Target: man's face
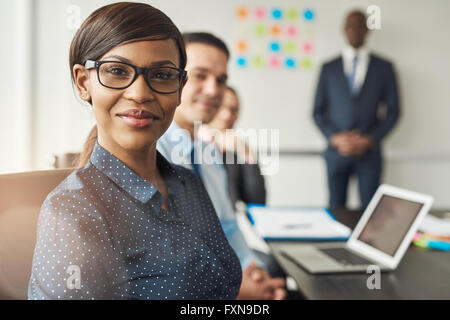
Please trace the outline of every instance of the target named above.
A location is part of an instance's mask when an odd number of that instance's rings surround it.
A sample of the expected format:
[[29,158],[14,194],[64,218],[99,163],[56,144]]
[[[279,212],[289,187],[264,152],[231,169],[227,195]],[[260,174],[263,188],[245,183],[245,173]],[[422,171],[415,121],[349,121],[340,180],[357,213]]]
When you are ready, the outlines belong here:
[[345,28],[345,34],[350,45],[355,48],[359,48],[363,45],[368,31],[365,18],[362,14],[352,13],[347,18]]
[[227,64],[228,60],[225,52],[213,46],[200,43],[191,43],[186,46],[187,60],[186,68],[188,75],[188,79],[182,93],[181,104],[176,112],[175,119],[182,122],[192,124],[196,121],[201,121],[208,124],[213,118],[222,102],[223,97],[226,90],[227,74]]

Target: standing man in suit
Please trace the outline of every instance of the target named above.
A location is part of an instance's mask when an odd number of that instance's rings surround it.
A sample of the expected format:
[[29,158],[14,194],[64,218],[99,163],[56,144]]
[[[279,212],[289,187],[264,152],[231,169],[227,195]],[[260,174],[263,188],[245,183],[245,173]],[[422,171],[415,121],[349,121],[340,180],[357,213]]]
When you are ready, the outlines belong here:
[[361,204],[365,208],[379,185],[382,168],[382,160],[380,144],[383,138],[389,133],[396,123],[399,116],[399,99],[395,74],[391,63],[369,52],[364,43],[368,32],[365,14],[360,11],[353,11],[347,17],[345,25],[345,33],[348,43],[342,51],[342,55],[323,65],[318,84],[314,104],[314,120],[328,141],[328,147],[324,155],[327,167],[329,193],[330,197],[329,202],[330,207],[342,207],[346,205],[348,184],[351,174],[357,174]]

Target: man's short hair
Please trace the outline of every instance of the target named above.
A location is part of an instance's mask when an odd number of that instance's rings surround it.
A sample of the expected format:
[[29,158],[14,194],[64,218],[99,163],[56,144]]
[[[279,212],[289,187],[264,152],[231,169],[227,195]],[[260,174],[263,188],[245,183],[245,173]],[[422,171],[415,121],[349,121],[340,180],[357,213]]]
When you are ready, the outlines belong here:
[[186,45],[190,44],[191,43],[200,43],[210,45],[215,47],[219,49],[225,53],[227,57],[228,60],[230,56],[230,53],[225,42],[220,39],[212,34],[211,33],[201,32],[190,32],[188,33],[183,33],[182,35]]

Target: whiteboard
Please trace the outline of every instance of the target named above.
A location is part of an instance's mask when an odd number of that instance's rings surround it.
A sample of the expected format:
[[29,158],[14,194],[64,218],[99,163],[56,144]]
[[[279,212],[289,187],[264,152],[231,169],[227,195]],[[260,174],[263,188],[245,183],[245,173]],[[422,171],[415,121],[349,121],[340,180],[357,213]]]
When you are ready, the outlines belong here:
[[[229,66],[230,84],[237,88],[241,97],[242,112],[237,127],[245,129],[279,129],[280,150],[321,150],[325,145],[325,140],[313,122],[312,113],[313,98],[321,63],[338,55],[344,43],[343,24],[346,13],[355,8],[364,9],[374,3],[370,0],[322,0],[318,1],[268,0],[224,0],[152,0],[147,2],[164,11],[177,25],[181,31],[209,31],[225,40],[232,53]],[[414,155],[429,154],[449,156],[450,152],[450,129],[448,125],[450,93],[448,89],[450,81],[450,43],[444,32],[450,29],[450,1],[442,0],[427,1],[417,0],[378,0],[377,4],[381,10],[381,29],[370,33],[368,44],[377,53],[393,61],[398,75],[403,113],[400,122],[386,142],[387,154],[400,154],[404,159]],[[40,0],[33,3],[38,28],[32,30],[36,48],[33,52],[35,77],[33,127],[33,168],[48,168],[48,156],[55,153],[79,151],[93,123],[91,107],[81,105],[72,88],[68,66],[68,51],[75,31],[67,27],[68,7],[76,5],[80,10],[81,21],[100,6],[116,1],[92,0]],[[310,39],[314,45],[311,71],[263,68],[242,69],[235,64],[239,25],[235,10],[243,5],[252,10],[261,6],[269,12],[276,7],[284,12],[295,7],[301,13],[303,9],[310,8],[315,14],[315,20],[311,27]],[[8,52],[16,65],[22,65],[15,51]],[[20,84],[21,74],[15,81]]]
[[[230,83],[239,90],[242,102],[242,111],[238,126],[244,128],[280,128],[280,149],[309,150],[319,150],[325,146],[324,139],[312,120],[312,106],[321,63],[338,55],[344,43],[343,22],[347,13],[354,8],[365,10],[373,1],[330,0],[306,1],[279,0],[275,1],[221,1],[199,0],[191,1],[173,0],[149,2],[168,14],[182,31],[209,31],[224,39],[232,51],[229,68]],[[442,0],[427,1],[417,0],[380,0],[376,2],[381,11],[381,29],[370,32],[367,44],[376,53],[392,61],[396,70],[400,89],[402,112],[400,122],[387,140],[386,148],[396,154],[441,153],[447,154],[450,149],[450,130],[448,124],[450,117],[449,103],[450,99],[450,42],[445,34],[450,28],[450,1]],[[283,68],[276,70],[268,68],[239,68],[235,62],[236,57],[237,25],[241,22],[236,17],[236,9],[243,5],[252,10],[262,6],[269,11],[276,7],[286,12],[291,8],[305,9],[310,7],[315,13],[312,40],[314,44],[313,67],[309,72],[298,70],[294,71]]]

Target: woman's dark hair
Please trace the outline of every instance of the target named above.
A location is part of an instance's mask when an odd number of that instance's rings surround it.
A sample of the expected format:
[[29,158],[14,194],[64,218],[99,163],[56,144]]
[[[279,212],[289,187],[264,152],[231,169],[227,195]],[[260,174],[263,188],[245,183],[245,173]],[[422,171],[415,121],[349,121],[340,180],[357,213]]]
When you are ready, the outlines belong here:
[[189,33],[183,33],[182,35],[186,44],[186,45],[190,43],[200,43],[210,45],[219,49],[225,53],[228,60],[230,56],[230,53],[224,41],[210,33],[202,32],[191,32]]
[[82,151],[79,155],[76,161],[76,167],[81,168],[85,166],[88,162],[91,155],[95,146],[98,136],[97,126],[95,125],[94,125],[84,143]]
[[[184,39],[178,29],[168,16],[161,11],[145,3],[124,2],[120,2],[101,7],[92,13],[83,23],[75,35],[70,47],[69,63],[72,80],[75,81],[72,69],[77,64],[84,65],[87,60],[97,60],[113,48],[125,42],[137,41],[143,38],[151,40],[162,40],[173,39],[178,47],[180,62],[179,68],[184,69],[186,65],[186,55]],[[95,125],[90,133],[78,162],[78,167],[83,167],[88,161],[93,150],[97,137],[97,128]]]

